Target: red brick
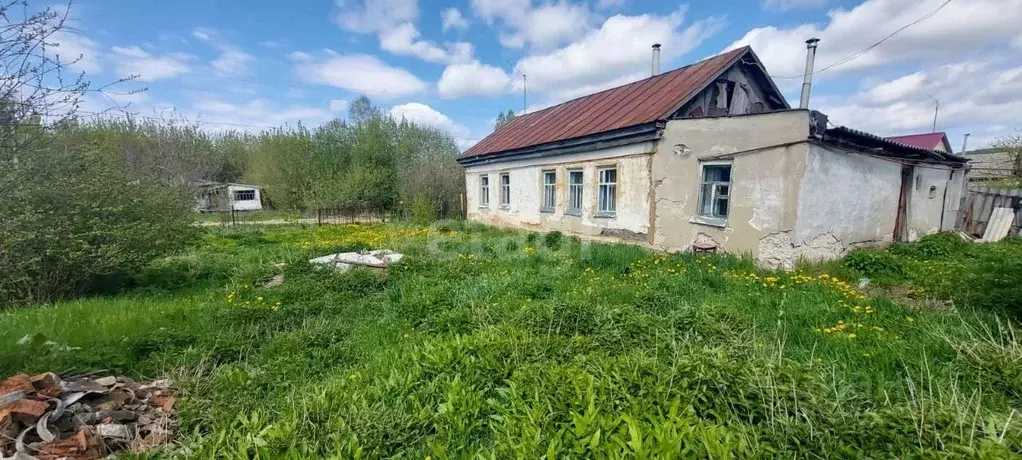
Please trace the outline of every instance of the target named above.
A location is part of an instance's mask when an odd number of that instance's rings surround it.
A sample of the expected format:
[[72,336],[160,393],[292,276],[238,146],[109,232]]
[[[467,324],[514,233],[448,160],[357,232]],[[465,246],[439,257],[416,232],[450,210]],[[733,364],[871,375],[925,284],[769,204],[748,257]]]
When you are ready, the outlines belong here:
[[35,392],[35,388],[32,384],[29,376],[25,374],[18,374],[8,378],[0,384],[0,396],[5,395],[20,390],[24,391],[27,396]]
[[45,402],[29,399],[21,399],[14,402],[0,410],[0,425],[9,420],[11,420],[25,424],[33,424],[49,410],[49,405]]
[[30,380],[35,389],[40,393],[53,398],[59,397],[61,390],[60,382],[57,376],[52,373],[44,373],[31,377]]

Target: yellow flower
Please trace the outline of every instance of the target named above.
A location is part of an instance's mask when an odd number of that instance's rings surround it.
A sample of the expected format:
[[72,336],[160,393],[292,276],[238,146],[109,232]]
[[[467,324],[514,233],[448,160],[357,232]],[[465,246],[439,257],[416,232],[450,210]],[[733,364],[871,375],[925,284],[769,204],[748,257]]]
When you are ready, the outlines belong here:
[[855,339],[857,337],[855,333],[850,333],[849,335],[848,333],[848,338],[851,339]]

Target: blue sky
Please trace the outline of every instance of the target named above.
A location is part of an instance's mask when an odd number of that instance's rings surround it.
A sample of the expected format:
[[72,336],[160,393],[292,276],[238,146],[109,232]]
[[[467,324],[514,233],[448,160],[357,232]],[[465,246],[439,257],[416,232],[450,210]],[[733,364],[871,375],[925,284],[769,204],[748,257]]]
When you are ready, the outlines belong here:
[[[743,45],[751,44],[792,104],[796,106],[807,37],[821,37],[817,69],[856,54],[905,25],[939,8],[947,0],[739,0],[727,2],[683,2],[604,0],[465,0],[448,2],[417,0],[356,0],[288,2],[219,1],[79,0],[72,5],[73,32],[56,37],[62,56],[84,56],[75,66],[98,84],[138,74],[106,96],[91,96],[83,111],[93,114],[112,104],[130,104],[128,110],[139,115],[197,121],[208,129],[259,129],[300,122],[311,127],[345,114],[346,104],[362,93],[393,114],[449,130],[464,148],[488,134],[499,110],[523,110],[521,73],[528,75],[528,111],[648,76],[651,43],[663,43],[664,71]],[[970,146],[978,147],[1022,127],[1022,0],[954,0],[924,21],[908,28],[868,52],[816,76],[811,106],[830,115],[833,122],[886,135],[930,131],[935,99],[941,101],[937,129],[948,131],[957,150],[963,133],[971,132]],[[143,88],[147,91],[129,95],[123,93]]]

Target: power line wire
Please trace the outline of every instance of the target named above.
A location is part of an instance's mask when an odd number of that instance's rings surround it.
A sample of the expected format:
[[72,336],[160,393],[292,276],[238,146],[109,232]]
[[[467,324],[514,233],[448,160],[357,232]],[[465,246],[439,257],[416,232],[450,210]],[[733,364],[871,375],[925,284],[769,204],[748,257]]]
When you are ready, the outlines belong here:
[[[817,70],[812,71],[812,75],[824,72],[831,69],[849,62],[860,57],[866,53],[874,49],[899,33],[910,27],[918,24],[928,19],[936,14],[953,1],[947,0],[934,10],[924,15],[918,19],[897,29],[885,37],[862,50],[846,57],[836,62]],[[798,75],[796,76],[781,76],[771,77],[774,79],[789,79],[804,78],[804,75]]]

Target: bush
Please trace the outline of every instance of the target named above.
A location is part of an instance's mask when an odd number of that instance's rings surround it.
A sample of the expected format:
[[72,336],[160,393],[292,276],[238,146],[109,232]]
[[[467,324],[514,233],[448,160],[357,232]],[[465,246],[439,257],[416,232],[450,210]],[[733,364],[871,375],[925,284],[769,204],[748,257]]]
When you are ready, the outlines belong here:
[[13,184],[9,193],[0,202],[0,261],[4,274],[0,281],[0,306],[38,302],[116,288],[154,260],[170,252],[182,249],[194,229],[191,207],[194,203],[183,188],[151,177],[130,177],[124,165],[113,154],[101,151],[87,143],[72,142],[66,147],[57,142],[41,147],[20,161],[16,169],[3,172],[5,182]]
[[904,275],[904,269],[897,257],[888,252],[862,249],[858,249],[853,251],[846,256],[844,260],[845,265],[856,270],[864,276],[877,280],[894,280]]
[[891,252],[896,254],[923,259],[943,258],[951,255],[959,253],[966,249],[969,243],[962,240],[956,233],[948,232],[941,232],[925,236],[915,243],[909,244],[898,244],[891,247]]
[[437,219],[437,212],[436,207],[433,201],[424,197],[416,197],[412,203],[412,210],[411,210],[413,221],[418,225],[427,225],[433,222]]
[[562,232],[556,231],[551,231],[553,232],[546,233],[544,237],[544,245],[549,248],[556,250],[560,248],[562,242],[563,236]]

